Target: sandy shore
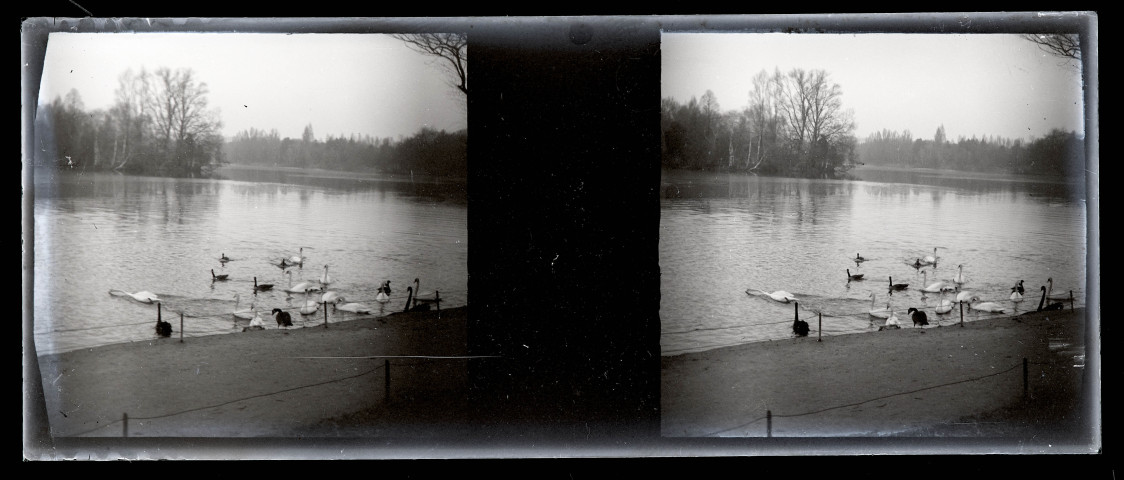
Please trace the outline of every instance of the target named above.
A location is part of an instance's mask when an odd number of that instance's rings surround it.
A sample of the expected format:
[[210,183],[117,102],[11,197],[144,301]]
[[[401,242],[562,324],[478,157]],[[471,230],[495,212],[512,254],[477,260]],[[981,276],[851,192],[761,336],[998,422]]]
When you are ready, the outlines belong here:
[[[285,437],[339,434],[326,420],[360,412],[378,404],[394,415],[394,425],[411,427],[408,432],[424,434],[418,423],[433,422],[440,426],[448,418],[431,413],[419,420],[411,416],[420,402],[431,407],[436,398],[463,399],[466,382],[466,361],[466,356],[465,307],[439,311],[389,315],[315,327],[264,330],[179,340],[178,336],[49,355],[39,357],[51,434],[55,437]],[[399,433],[375,426],[367,430],[393,435]],[[390,365],[389,399],[386,369]],[[448,410],[426,409],[439,414]]]
[[[1045,438],[1079,438],[1085,422],[1083,379],[1086,368],[1075,368],[1074,356],[1084,352],[1084,309],[1074,311],[1044,312],[922,329],[906,326],[898,330],[817,338],[814,332],[808,337],[744,345],[663,358],[661,405],[662,435],[672,437],[839,437],[934,436],[1016,438],[1024,435]],[[1024,400],[1023,358],[1027,359],[1026,396]]]

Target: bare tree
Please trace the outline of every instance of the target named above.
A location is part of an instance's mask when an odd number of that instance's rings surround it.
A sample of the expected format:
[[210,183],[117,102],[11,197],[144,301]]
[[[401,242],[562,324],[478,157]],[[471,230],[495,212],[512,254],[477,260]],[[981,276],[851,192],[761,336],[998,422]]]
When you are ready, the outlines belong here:
[[1080,60],[1081,51],[1079,36],[1075,34],[1025,34],[1021,37],[1037,45],[1044,51],[1050,54],[1061,58],[1075,60]]
[[424,34],[394,34],[393,37],[404,42],[412,49],[424,54],[434,56],[442,60],[443,67],[450,72],[453,78],[452,85],[461,92],[468,96],[467,77],[467,35],[452,33],[426,33]]

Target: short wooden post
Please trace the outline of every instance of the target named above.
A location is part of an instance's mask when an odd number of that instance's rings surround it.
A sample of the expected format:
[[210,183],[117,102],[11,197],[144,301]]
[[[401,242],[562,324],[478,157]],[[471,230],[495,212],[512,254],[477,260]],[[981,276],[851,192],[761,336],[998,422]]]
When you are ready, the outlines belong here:
[[157,302],[157,307],[158,315],[157,324],[159,327],[159,325],[162,320],[162,304],[159,302]]
[[439,291],[435,291],[435,300],[436,310],[440,312],[440,302]]
[[1028,360],[1025,356],[1023,359],[1023,382],[1024,392],[1023,396],[1024,400],[1028,399]]
[[772,437],[772,417],[771,410],[767,410],[767,417],[766,415],[767,423],[767,437]]
[[324,309],[324,328],[328,328],[328,319],[327,302],[323,300],[322,304]]
[[390,367],[389,360],[385,358],[384,362],[385,380],[385,393],[384,397],[389,401],[390,395]]
[[963,302],[959,302],[960,320],[960,326],[963,327],[964,325],[964,311]]
[[123,413],[123,435],[124,437],[128,437],[128,418],[127,413]]
[[180,312],[180,342],[183,343],[183,312]]
[[1075,310],[1074,302],[1074,298],[1072,290],[1070,290],[1069,293],[1069,298],[1071,306],[1071,311]]
[[818,341],[822,342],[822,312],[818,312]]

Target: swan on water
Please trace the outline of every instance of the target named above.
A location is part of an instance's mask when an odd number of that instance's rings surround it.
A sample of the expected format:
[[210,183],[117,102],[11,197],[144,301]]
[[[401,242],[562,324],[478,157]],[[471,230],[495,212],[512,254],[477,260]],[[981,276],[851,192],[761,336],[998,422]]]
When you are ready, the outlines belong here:
[[1010,300],[1015,303],[1022,302],[1024,298],[1023,294],[1025,290],[1023,286],[1023,280],[1019,280],[1015,286],[1011,288]]
[[380,286],[377,294],[374,300],[380,303],[387,303],[389,300],[389,296],[386,292],[385,286]]
[[945,293],[942,289],[940,296],[940,298],[934,311],[939,314],[945,314],[949,313],[952,309],[953,302],[952,302],[943,298]]
[[223,263],[230,261],[230,258],[225,255],[225,253],[222,253],[219,260]]
[[892,277],[893,276],[889,277],[889,285],[891,290],[898,290],[896,291],[904,290],[908,288],[909,284],[896,284],[892,282]]
[[854,260],[856,263],[860,263],[866,261],[866,259],[859,254],[856,254],[856,256]]
[[354,313],[365,314],[371,313],[372,309],[368,306],[359,303],[349,302],[351,303],[342,303],[347,301],[342,297],[337,299],[336,303],[341,303],[343,304],[336,305],[336,309]]
[[275,285],[271,284],[258,284],[257,279],[258,278],[254,277],[254,288],[255,292],[258,291],[264,291],[272,289],[272,287]]
[[254,310],[254,305],[255,304],[251,303],[250,307],[245,309],[239,309],[240,301],[240,294],[235,294],[234,299],[236,300],[236,304],[232,312],[233,316],[239,319],[251,320],[254,316],[256,312]]
[[319,282],[323,285],[329,285],[332,281],[331,277],[330,277],[328,272],[329,266],[324,264],[324,272],[319,279]]
[[937,248],[935,247],[933,251],[933,255],[924,257],[921,261],[924,265],[935,265],[937,261]]
[[291,265],[302,265],[304,260],[307,258],[303,256],[303,247],[300,247],[299,254],[296,256],[292,256],[288,258],[282,261]]
[[[970,302],[968,304],[969,310],[975,310],[993,313],[1006,313],[1007,308],[1006,308],[995,302],[982,302],[974,304]],[[971,301],[978,301],[979,297],[972,296]]]
[[957,266],[958,271],[953,280],[957,284],[962,284],[966,283],[966,278],[963,274],[963,264]]
[[305,281],[300,282],[296,285],[292,285],[292,271],[286,271],[285,274],[289,276],[288,282],[289,286],[284,290],[289,293],[298,293],[317,292],[321,290],[320,286],[311,282]]
[[413,306],[416,306],[420,303],[439,303],[441,299],[440,299],[438,291],[420,293],[420,282],[418,278],[415,278],[414,283],[414,291]]
[[305,300],[302,305],[299,311],[303,315],[310,315],[316,313],[319,308],[319,303],[309,297],[311,292],[306,290],[305,295]]
[[139,302],[146,303],[152,303],[159,302],[160,298],[154,293],[147,291],[141,291],[133,293],[115,289],[109,291],[109,294],[117,296],[128,296]]
[[924,292],[935,293],[946,290],[950,291],[955,289],[955,287],[947,282],[939,281],[935,282],[931,284],[928,284],[927,279],[927,271],[923,271],[923,285],[927,285],[921,290]]
[[787,303],[797,300],[795,296],[787,291],[780,290],[773,292],[767,292],[755,289],[747,289],[746,293],[750,295],[754,295],[752,292],[756,291],[778,302]]
[[1069,300],[1070,297],[1069,292],[1061,295],[1056,295],[1052,293],[1053,283],[1052,277],[1048,279],[1046,289],[1046,296],[1047,300],[1056,301],[1060,301]]
[[869,311],[869,315],[876,318],[886,319],[891,316],[891,311],[888,303],[884,308],[875,308],[876,298],[876,294],[871,292],[870,296],[871,300],[871,307]]

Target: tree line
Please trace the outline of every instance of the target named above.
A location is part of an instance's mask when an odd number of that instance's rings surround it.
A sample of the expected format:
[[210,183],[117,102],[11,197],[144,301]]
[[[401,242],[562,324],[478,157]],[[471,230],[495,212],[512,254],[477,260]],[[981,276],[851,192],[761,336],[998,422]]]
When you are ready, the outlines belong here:
[[841,86],[831,81],[827,71],[795,68],[786,73],[776,70],[771,74],[763,70],[753,78],[746,106],[738,110],[722,111],[713,92],[708,90],[699,98],[693,97],[684,105],[672,98],[664,98],[661,103],[661,143],[662,165],[672,168],[703,169],[820,177],[832,177],[849,168],[856,161],[853,112],[843,106]]
[[467,178],[467,129],[451,133],[427,127],[422,128],[412,136],[395,140],[364,135],[340,136],[329,136],[323,141],[316,140],[311,125],[306,125],[301,139],[281,138],[275,129],[268,132],[255,129],[239,132],[226,144],[224,152],[225,161],[236,164],[307,168],[311,167],[347,171],[370,171],[407,174],[411,173],[460,178]]
[[80,94],[75,89],[39,108],[36,118],[36,163],[43,164],[57,163],[74,167],[177,175],[200,173],[203,167],[221,159],[223,139],[219,132],[222,126],[217,110],[209,109],[207,101],[208,85],[196,78],[192,69],[171,69],[162,67],[150,72],[144,69],[134,73],[131,69],[119,75],[114,104],[107,110],[86,111]]
[[35,164],[172,176],[202,175],[208,169],[226,163],[272,166],[311,167],[356,171],[369,170],[396,173],[416,173],[463,178],[467,176],[467,130],[450,133],[426,127],[409,137],[396,140],[361,137],[329,137],[324,141],[317,141],[309,124],[300,139],[280,138],[275,129],[269,132],[254,129],[240,132],[228,141],[220,133],[222,125],[219,112],[208,107],[208,87],[189,69],[160,68],[152,72],[128,70],[119,76],[114,105],[107,110],[87,111],[78,91],[74,90],[40,107],[35,120]]
[[1000,173],[1049,175],[1079,178],[1085,165],[1084,138],[1075,133],[1054,129],[1044,136],[1025,141],[1020,139],[1013,140],[999,137],[969,138],[960,137],[955,143],[947,140],[943,124],[937,130],[932,140],[914,139],[908,130],[902,133],[886,130],[870,134],[858,147],[859,158],[865,163],[883,165]]

